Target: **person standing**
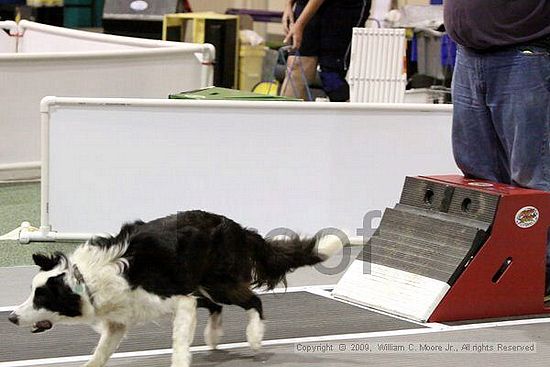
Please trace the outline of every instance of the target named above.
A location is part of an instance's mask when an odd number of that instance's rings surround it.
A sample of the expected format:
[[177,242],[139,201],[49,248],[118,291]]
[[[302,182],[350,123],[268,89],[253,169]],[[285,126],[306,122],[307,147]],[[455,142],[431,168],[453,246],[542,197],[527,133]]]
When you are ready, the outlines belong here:
[[369,15],[372,0],[286,0],[285,9],[283,15],[283,27],[286,38],[284,43],[291,43],[292,49],[287,64],[289,68],[281,89],[283,95],[305,99],[306,95],[302,72],[310,84],[315,79],[318,65],[320,77],[323,85],[323,89],[331,101],[349,101],[349,86],[345,79],[349,61],[353,27],[362,27]]
[[[466,176],[529,188],[550,191],[550,0],[444,0],[444,22],[446,30],[452,39],[459,45],[452,83],[453,115],[452,139],[454,156],[457,164]],[[547,295],[550,283],[550,253],[547,253]]]

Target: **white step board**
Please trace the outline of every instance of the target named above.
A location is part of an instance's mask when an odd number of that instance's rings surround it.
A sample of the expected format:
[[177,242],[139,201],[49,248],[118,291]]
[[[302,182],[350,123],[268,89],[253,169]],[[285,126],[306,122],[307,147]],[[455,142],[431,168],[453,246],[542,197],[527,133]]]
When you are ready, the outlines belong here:
[[399,316],[425,323],[450,288],[447,283],[423,276],[376,264],[372,264],[356,259],[350,266],[333,291],[334,297],[343,299]]

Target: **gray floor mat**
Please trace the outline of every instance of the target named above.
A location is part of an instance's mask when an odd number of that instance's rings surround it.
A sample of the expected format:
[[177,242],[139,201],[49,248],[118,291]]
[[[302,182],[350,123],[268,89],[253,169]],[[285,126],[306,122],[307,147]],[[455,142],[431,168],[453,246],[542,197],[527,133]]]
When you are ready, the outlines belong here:
[[[383,315],[354,306],[305,292],[296,292],[283,294],[268,294],[261,297],[263,302],[266,319],[266,329],[265,340],[315,336],[421,328],[422,326]],[[99,336],[87,326],[56,326],[50,331],[39,334],[31,334],[29,329],[18,328],[7,321],[8,312],[0,313],[0,362],[91,354]],[[117,351],[122,352],[171,348],[171,323],[168,317],[156,323],[151,323],[132,329]],[[246,313],[237,307],[232,306],[224,308],[224,336],[221,343],[245,342]],[[194,345],[204,345],[202,334],[207,317],[207,311],[200,309],[199,314],[196,336]]]
[[[516,367],[520,366],[539,367],[547,367],[550,354],[550,336],[548,332],[548,323],[539,325],[517,325],[510,327],[486,328],[488,329],[441,332],[417,335],[386,336],[354,341],[358,343],[368,342],[373,345],[380,343],[403,343],[416,345],[422,343],[456,343],[460,345],[464,343],[477,344],[482,343],[536,343],[536,353],[481,353],[477,352],[465,353],[385,353],[380,354],[350,353],[330,354],[316,353],[308,354],[295,352],[293,344],[273,346],[265,346],[256,354],[248,348],[240,348],[223,351],[194,352],[191,367],[255,367],[259,366],[290,367],[366,367],[438,367],[445,366],[492,367]],[[107,367],[164,367],[170,365],[170,353],[159,356],[148,356],[111,359]],[[43,367],[80,367],[84,362],[64,362],[53,364],[43,365]]]

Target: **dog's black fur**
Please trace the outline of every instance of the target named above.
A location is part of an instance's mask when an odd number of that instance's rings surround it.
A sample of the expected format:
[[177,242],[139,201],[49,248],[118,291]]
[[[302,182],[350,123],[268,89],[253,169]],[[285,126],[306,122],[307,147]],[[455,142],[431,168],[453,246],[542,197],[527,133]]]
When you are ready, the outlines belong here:
[[285,282],[285,274],[301,266],[316,264],[326,259],[316,253],[315,248],[316,238],[302,239],[296,237],[285,240],[269,240],[223,216],[201,211],[189,211],[158,219],[147,223],[140,221],[124,225],[116,237],[96,237],[90,241],[90,245],[108,248],[127,241],[128,248],[123,256],[129,263],[123,274],[132,288],[142,287],[146,291],[162,297],[170,297],[176,295],[195,294],[198,298],[198,306],[208,308],[211,313],[221,312],[221,304],[234,304],[247,309],[255,308],[263,319],[261,300],[253,293],[252,288],[261,287],[272,289],[281,282]]
[[81,316],[81,301],[80,296],[74,293],[64,280],[65,274],[61,274],[54,277],[49,278],[45,285],[40,287],[36,288],[33,300],[33,304],[36,309],[43,308],[70,317],[74,317]]

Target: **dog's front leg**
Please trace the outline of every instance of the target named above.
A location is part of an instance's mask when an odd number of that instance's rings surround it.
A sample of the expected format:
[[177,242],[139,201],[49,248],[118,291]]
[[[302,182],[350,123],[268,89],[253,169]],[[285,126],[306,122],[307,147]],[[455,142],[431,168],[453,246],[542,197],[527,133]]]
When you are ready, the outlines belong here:
[[173,344],[172,367],[189,367],[191,362],[191,355],[189,349],[194,337],[196,322],[196,298],[189,296],[182,296],[177,298],[175,306],[175,313],[173,325]]
[[127,327],[122,324],[104,321],[101,325],[101,334],[99,342],[90,361],[84,365],[86,367],[103,367],[117,348],[120,342],[126,333]]

